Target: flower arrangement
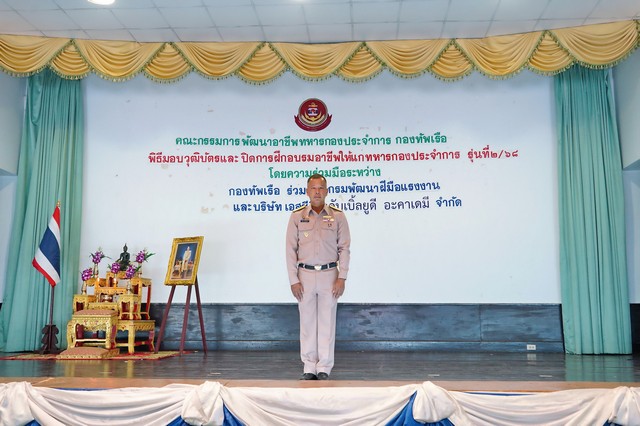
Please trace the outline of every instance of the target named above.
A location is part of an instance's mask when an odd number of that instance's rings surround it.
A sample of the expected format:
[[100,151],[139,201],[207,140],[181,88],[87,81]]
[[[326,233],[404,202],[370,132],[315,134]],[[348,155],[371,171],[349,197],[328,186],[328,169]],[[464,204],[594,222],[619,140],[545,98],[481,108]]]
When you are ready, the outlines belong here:
[[150,257],[154,255],[156,253],[150,253],[145,247],[144,249],[139,251],[136,255],[135,257],[135,261],[137,264],[134,275],[140,272],[142,267],[142,264],[147,261]]
[[154,255],[156,253],[149,253],[146,248],[137,253],[136,258],[136,262],[141,266],[142,263],[147,261],[150,257]]
[[83,270],[81,274],[81,278],[83,282],[89,280],[93,275],[93,269],[91,268],[87,268]]
[[130,279],[134,277],[140,268],[138,265],[138,267],[132,266],[134,265],[129,265],[125,272],[125,279]]
[[108,265],[110,272],[117,275],[120,270],[120,263],[116,262],[114,262],[110,265]]
[[100,263],[102,259],[106,257],[101,248],[97,248],[99,249],[94,253],[91,253],[90,255],[92,259],[92,262],[97,265],[98,264]]
[[[156,253],[150,253],[146,248],[138,252],[135,257],[135,261],[137,265],[128,261],[128,257],[127,249],[125,244],[123,253],[120,258],[107,266],[109,272],[115,275],[114,280],[117,280],[118,275],[120,272],[120,277],[124,276],[125,279],[130,279],[136,276],[140,271],[142,264]],[[92,278],[96,278],[99,276],[98,265],[105,258],[111,259],[102,252],[102,248],[98,248],[95,252],[90,253],[90,256],[93,266],[85,269],[81,273],[81,278],[86,287],[86,282]],[[126,253],[126,259],[124,256]]]
[[98,277],[99,273],[98,265],[101,261],[102,259],[106,257],[101,248],[98,248],[96,252],[90,254],[91,260],[92,258],[93,267],[91,272],[92,276],[88,278],[94,277]]

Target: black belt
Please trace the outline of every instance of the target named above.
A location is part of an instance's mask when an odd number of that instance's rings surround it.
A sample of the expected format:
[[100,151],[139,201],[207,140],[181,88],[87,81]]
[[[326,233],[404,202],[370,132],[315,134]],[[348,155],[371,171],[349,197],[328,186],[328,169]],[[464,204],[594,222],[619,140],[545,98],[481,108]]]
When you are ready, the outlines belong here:
[[312,265],[301,263],[298,264],[298,267],[310,270],[314,270],[318,271],[325,270],[337,267],[339,263],[335,262],[332,262],[327,264],[321,265]]

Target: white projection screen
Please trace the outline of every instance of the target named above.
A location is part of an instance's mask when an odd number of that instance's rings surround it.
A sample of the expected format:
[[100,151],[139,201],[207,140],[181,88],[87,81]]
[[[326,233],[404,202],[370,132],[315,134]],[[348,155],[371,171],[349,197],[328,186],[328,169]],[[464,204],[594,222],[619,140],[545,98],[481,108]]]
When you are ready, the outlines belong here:
[[[350,275],[342,302],[357,303],[559,303],[557,183],[552,79],[525,72],[507,80],[494,81],[476,73],[457,82],[444,82],[427,75],[408,80],[384,73],[370,81],[355,84],[335,78],[311,83],[288,73],[268,85],[252,85],[235,78],[211,81],[193,73],[177,83],[159,84],[140,76],[131,81],[115,83],[91,76],[84,80],[86,121],[81,268],[90,266],[90,253],[100,247],[115,260],[126,242],[132,255],[144,248],[155,253],[143,267],[144,275],[153,279],[152,302],[166,302],[170,289],[163,284],[173,238],[205,236],[197,278],[204,303],[293,303],[285,269],[284,234],[291,208],[308,199],[299,191],[305,187],[308,171],[328,172],[329,201],[346,211],[352,235]],[[331,118],[330,124],[321,131],[304,131],[294,121],[301,103],[312,97],[323,101]],[[102,275],[110,262],[108,258],[99,265]]]

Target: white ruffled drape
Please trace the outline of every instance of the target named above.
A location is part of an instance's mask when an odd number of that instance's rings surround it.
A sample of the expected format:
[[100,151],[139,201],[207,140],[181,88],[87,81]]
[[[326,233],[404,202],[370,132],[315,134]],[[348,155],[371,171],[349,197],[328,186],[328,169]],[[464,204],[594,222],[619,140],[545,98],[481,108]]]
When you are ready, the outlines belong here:
[[34,420],[43,425],[128,425],[132,424],[165,425],[179,418],[192,425],[222,425],[224,418],[223,405],[238,419],[247,425],[384,425],[403,410],[414,393],[413,418],[420,422],[436,422],[447,418],[457,426],[476,425],[602,425],[608,422],[627,426],[640,425],[640,388],[591,389],[517,395],[496,395],[447,391],[427,381],[421,384],[392,387],[262,388],[254,387],[226,387],[216,382],[206,382],[200,386],[176,384],[158,388],[128,388],[86,391],[34,387],[28,382],[0,383],[0,425],[22,425]]

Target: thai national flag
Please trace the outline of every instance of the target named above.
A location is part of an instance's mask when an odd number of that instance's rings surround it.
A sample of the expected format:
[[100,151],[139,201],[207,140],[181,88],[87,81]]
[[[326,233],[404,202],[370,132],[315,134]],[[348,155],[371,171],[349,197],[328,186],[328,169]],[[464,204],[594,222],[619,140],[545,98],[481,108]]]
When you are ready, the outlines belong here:
[[60,256],[61,252],[60,237],[60,208],[58,204],[55,209],[52,217],[38,249],[32,262],[33,266],[44,275],[52,287],[61,281],[60,276]]

